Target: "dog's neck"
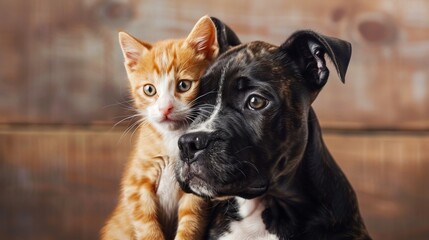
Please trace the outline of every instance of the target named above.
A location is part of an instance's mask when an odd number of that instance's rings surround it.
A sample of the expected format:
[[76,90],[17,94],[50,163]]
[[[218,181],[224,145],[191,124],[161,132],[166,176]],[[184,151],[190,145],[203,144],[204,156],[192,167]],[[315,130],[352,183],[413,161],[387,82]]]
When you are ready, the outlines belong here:
[[230,231],[222,235],[219,239],[222,240],[247,239],[263,239],[274,240],[279,238],[269,232],[266,227],[261,216],[266,207],[262,199],[263,198],[248,199],[244,199],[239,197],[235,197],[234,200],[237,205],[237,216],[241,221],[232,221],[230,227]]
[[[348,180],[329,152],[322,138],[322,133],[317,118],[312,108],[309,115],[309,122],[308,126],[309,130],[309,144],[301,163],[301,176],[299,179],[307,185],[314,198],[318,199],[318,202],[326,203],[325,206],[330,212],[337,222],[350,221],[350,212],[357,214],[353,219],[361,221],[355,194]],[[348,200],[348,204],[341,204]]]
[[263,204],[260,198],[250,199],[244,199],[240,197],[236,197],[235,200],[236,200],[239,207],[239,213],[241,218],[244,218],[251,217],[258,214],[260,209],[263,207]]

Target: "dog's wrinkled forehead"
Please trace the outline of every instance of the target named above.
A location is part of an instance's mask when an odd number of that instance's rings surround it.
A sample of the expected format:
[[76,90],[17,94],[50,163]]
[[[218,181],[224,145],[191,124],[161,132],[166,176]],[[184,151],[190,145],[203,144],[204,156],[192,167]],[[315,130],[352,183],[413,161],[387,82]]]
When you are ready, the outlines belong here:
[[248,66],[252,62],[272,55],[274,51],[276,51],[278,47],[265,42],[257,41],[246,44],[244,44],[238,47],[233,49],[223,56],[223,58],[228,58],[229,60],[228,65],[231,67],[244,66]]
[[236,80],[242,77],[250,77],[255,76],[254,80],[268,81],[271,79],[275,78],[274,75],[280,76],[282,71],[283,65],[279,59],[285,56],[279,51],[279,47],[265,42],[257,41],[237,46],[222,54],[206,72],[205,76],[201,80],[202,84],[201,93],[203,94],[215,90],[221,92]]
[[[266,86],[265,82],[273,80],[277,80],[283,70],[281,68],[278,60],[279,54],[278,47],[261,41],[256,41],[250,43],[244,44],[231,49],[219,57],[217,61],[209,68],[202,80],[202,89],[201,93],[204,97],[206,103],[214,106],[211,111],[207,111],[206,106],[203,106],[204,117],[198,118],[191,128],[190,131],[213,131],[214,123],[219,116],[223,103],[237,93],[234,90],[239,79],[245,78],[252,79],[255,83]],[[215,95],[213,89],[217,90]]]

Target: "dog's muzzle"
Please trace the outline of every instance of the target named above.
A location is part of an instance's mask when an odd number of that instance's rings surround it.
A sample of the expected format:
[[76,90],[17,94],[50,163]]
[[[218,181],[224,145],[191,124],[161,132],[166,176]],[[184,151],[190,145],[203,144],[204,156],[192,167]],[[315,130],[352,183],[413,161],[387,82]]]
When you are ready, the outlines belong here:
[[191,192],[204,197],[214,198],[230,196],[240,196],[246,198],[251,198],[262,195],[268,189],[268,179],[265,174],[261,174],[263,170],[252,161],[253,152],[248,152],[253,148],[248,148],[240,146],[237,150],[232,142],[237,143],[241,141],[234,140],[224,131],[215,131],[213,132],[194,132],[183,135],[179,138],[178,144],[180,151],[180,160],[176,164],[176,177],[182,189],[186,192]]
[[184,135],[179,138],[178,145],[181,152],[181,160],[184,161],[189,164],[193,163],[197,158],[198,154],[202,152],[208,145],[210,138],[209,134],[205,132],[195,132],[193,133],[189,133]]

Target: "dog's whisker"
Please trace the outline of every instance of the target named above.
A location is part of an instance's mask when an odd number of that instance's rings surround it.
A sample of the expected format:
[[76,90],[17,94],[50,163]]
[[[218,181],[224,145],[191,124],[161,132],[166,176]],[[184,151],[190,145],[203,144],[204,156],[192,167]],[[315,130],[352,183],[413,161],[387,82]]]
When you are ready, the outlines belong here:
[[236,169],[242,174],[244,178],[247,178],[247,175],[239,168]]
[[255,164],[249,161],[246,160],[241,163],[249,165],[254,169],[255,169],[255,170],[259,176],[260,174],[259,169],[257,168]]
[[242,148],[235,152],[235,154],[237,154],[243,151],[254,147],[250,145],[249,145],[247,146],[246,146]]

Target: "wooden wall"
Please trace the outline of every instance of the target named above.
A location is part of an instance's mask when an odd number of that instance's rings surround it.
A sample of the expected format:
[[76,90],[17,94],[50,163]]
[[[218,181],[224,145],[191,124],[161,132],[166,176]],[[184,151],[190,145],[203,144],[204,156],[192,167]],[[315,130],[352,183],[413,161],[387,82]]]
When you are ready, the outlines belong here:
[[429,176],[429,57],[429,2],[425,0],[334,0],[318,1],[278,0],[266,1],[250,0],[232,1],[222,0],[200,1],[194,0],[168,1],[146,0],[36,0],[0,0],[0,239],[97,239],[99,229],[115,204],[122,168],[126,161],[132,141],[129,134],[122,136],[128,124],[111,127],[128,114],[127,81],[117,40],[117,31],[124,30],[148,42],[169,38],[185,37],[200,17],[207,14],[220,18],[234,29],[243,41],[262,40],[280,45],[290,34],[299,29],[313,29],[325,34],[348,40],[353,44],[353,54],[345,84],[341,83],[332,70],[331,79],[314,104],[325,133],[325,139],[331,151],[357,191],[362,213],[371,234],[377,239],[429,239]]

